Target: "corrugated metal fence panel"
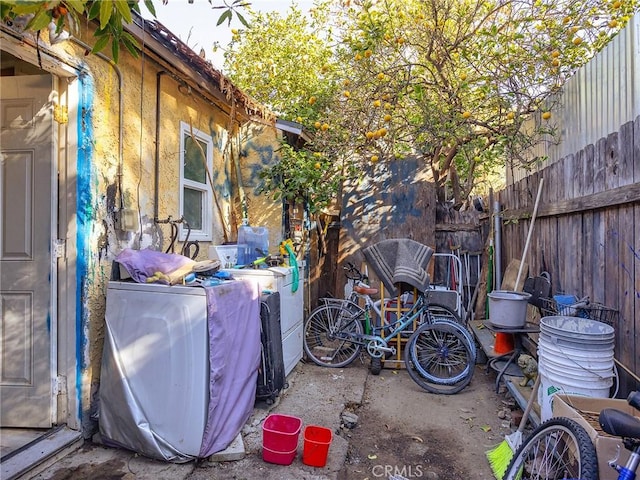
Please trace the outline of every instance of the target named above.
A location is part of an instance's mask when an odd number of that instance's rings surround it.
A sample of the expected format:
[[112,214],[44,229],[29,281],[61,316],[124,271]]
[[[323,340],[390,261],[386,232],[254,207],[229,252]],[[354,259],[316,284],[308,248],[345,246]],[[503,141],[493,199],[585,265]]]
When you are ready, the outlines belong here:
[[[559,109],[554,115],[553,120],[560,136],[560,142],[550,140],[539,144],[530,150],[529,159],[544,158],[548,159],[540,164],[540,168],[578,151],[613,132],[617,132],[620,126],[634,119],[640,112],[640,14],[636,14],[625,28],[600,52],[587,64],[578,71],[564,86]],[[526,177],[528,173],[524,168],[507,168],[507,184],[511,184]]]

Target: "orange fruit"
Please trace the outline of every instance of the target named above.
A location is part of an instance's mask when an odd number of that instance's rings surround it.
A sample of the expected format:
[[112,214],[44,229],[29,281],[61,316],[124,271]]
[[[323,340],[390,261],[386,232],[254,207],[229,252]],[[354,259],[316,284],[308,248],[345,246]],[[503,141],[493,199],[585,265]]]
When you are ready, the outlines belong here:
[[315,101],[317,100],[315,96],[311,96],[308,101],[309,104],[312,105],[317,102]]
[[379,158],[377,155],[372,155],[370,159],[372,163],[374,163],[378,162]]
[[367,131],[365,135],[367,139],[372,139],[374,137],[374,133],[370,131]]
[[471,112],[467,111],[465,111],[462,113],[462,117],[465,119],[467,119],[471,117],[472,116]]
[[384,121],[386,122],[390,122],[392,118],[393,117],[389,114],[386,114],[384,117]]
[[321,124],[319,121],[316,121],[314,124],[315,128],[320,129],[322,125]]
[[327,123],[325,123],[321,125],[321,130],[325,131],[329,129],[329,124]]
[[344,97],[349,98],[350,96],[350,92],[348,91],[344,91],[343,94]]
[[320,162],[316,162],[314,165],[315,169],[320,169],[321,167],[321,166]]
[[613,19],[609,21],[608,26],[611,28],[616,28],[618,25],[618,21],[615,19]]
[[514,119],[515,116],[514,112],[508,112],[507,115],[507,119],[511,120]]
[[552,50],[551,56],[554,58],[556,58],[560,56],[560,51],[556,50],[554,50],[553,52]]
[[461,81],[465,81],[467,78],[467,74],[463,72],[463,73],[460,74],[460,79]]
[[373,102],[373,106],[376,107],[380,107],[381,105],[381,101],[379,100],[374,100]]
[[546,120],[550,119],[552,115],[551,113],[552,112],[546,111],[542,113],[542,117],[545,121]]
[[385,79],[385,74],[383,72],[379,72],[377,76],[378,80],[382,80],[381,81]]
[[572,41],[573,44],[577,46],[581,44],[583,40],[579,37],[575,37]]

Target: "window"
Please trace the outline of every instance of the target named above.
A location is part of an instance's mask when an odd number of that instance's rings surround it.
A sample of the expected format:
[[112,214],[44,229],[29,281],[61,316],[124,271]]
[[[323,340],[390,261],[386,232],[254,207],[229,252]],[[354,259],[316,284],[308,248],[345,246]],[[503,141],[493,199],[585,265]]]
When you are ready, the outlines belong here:
[[[213,162],[213,142],[212,137],[194,128],[192,132],[188,123],[180,122],[180,160],[181,164],[180,173],[180,214],[188,223],[191,229],[188,240],[212,241],[212,228],[213,195],[209,180]],[[180,240],[185,241],[188,231],[187,226],[183,224],[180,231]]]

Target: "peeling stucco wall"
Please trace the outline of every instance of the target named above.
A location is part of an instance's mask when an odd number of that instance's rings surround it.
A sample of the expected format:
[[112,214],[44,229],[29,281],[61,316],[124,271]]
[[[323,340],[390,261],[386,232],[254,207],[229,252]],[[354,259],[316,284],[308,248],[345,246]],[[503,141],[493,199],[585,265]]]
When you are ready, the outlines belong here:
[[[113,260],[123,248],[149,248],[163,251],[168,247],[171,234],[169,225],[156,223],[155,180],[157,174],[158,180],[157,219],[179,218],[180,168],[180,120],[212,136],[214,144],[212,179],[218,205],[213,210],[213,244],[236,240],[238,222],[244,215],[236,209],[240,188],[247,197],[248,217],[252,225],[268,226],[273,251],[281,239],[282,205],[258,194],[259,169],[277,161],[278,131],[268,121],[248,122],[242,125],[233,124],[223,109],[192,90],[173,75],[161,74],[161,67],[149,57],[141,56],[136,59],[123,50],[116,66],[95,55],[86,55],[81,46],[69,43],[64,49],[83,63],[84,79],[79,86],[87,103],[78,111],[79,145],[84,151],[78,157],[78,205],[81,227],[78,231],[77,319],[76,324],[79,340],[77,345],[79,413],[86,436],[96,429],[91,416],[96,413],[103,340],[106,293]],[[139,229],[123,232],[118,223],[118,212],[121,208],[134,211],[139,221]],[[160,97],[159,127],[156,135],[156,103],[158,90]],[[207,244],[201,244],[198,259],[207,259]],[[156,142],[159,154],[156,173]],[[231,136],[227,130],[230,125],[234,127]]]

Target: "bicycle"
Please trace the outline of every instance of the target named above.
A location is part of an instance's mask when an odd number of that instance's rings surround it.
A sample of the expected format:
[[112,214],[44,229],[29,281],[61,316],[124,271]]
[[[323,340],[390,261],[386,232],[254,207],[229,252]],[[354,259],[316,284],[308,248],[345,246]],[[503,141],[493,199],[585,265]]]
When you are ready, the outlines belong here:
[[[555,417],[538,426],[516,451],[502,480],[547,480],[564,479],[599,480],[598,467],[595,447],[585,429],[573,420],[563,417]],[[618,472],[618,480],[634,480],[640,461],[640,419],[617,409],[607,408],[599,413],[599,423],[604,432],[623,439],[623,445],[630,453],[629,458],[624,466],[616,464],[617,458],[610,460],[608,464]],[[636,391],[628,396],[627,403],[640,411],[640,392]]]
[[[313,310],[305,322],[303,343],[306,354],[315,363],[321,366],[339,368],[349,365],[359,356],[364,347],[371,358],[371,370],[375,375],[382,369],[382,357],[388,354],[395,355],[397,349],[388,343],[397,336],[410,334],[405,347],[404,361],[411,378],[422,388],[432,393],[452,394],[462,390],[471,380],[475,364],[476,352],[473,336],[462,325],[457,314],[444,305],[429,304],[426,293],[419,292],[414,304],[393,322],[385,322],[379,307],[380,301],[375,301],[370,297],[378,292],[363,282],[364,277],[351,263],[346,268],[348,277],[355,281],[352,292],[348,299],[324,299],[324,304]],[[371,310],[378,314],[379,321],[372,321]],[[364,309],[356,302],[359,298],[364,300]],[[407,329],[415,324],[419,326],[412,332]]]

